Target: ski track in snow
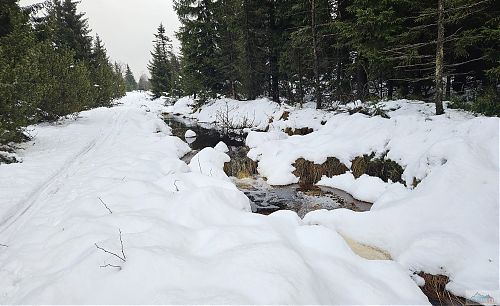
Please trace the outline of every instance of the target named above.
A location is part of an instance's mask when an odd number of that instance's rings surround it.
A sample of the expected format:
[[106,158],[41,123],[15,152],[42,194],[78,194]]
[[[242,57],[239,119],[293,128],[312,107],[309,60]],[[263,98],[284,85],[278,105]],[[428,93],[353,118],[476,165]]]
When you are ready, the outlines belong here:
[[0,224],[0,237],[6,241],[10,241],[9,237],[15,234],[17,230],[24,225],[26,221],[39,211],[48,200],[59,191],[64,182],[71,178],[81,165],[85,163],[99,147],[103,146],[107,142],[112,141],[111,136],[120,132],[120,126],[127,124],[123,113],[127,110],[115,111],[115,113],[108,127],[101,129],[99,133],[91,140],[76,154],[72,156],[43,183],[29,194],[28,197],[12,207],[10,214],[9,211]]

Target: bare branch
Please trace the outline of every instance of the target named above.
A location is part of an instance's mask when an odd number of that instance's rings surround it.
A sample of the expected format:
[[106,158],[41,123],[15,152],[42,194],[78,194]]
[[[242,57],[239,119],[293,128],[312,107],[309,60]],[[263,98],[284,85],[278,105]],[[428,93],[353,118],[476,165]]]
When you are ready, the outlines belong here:
[[484,56],[480,56],[482,57],[477,58],[462,62],[458,63],[450,64],[444,66],[446,67],[455,67],[469,63],[481,60],[487,57],[486,55]]
[[0,245],[2,247],[6,247],[7,249],[8,245],[2,244],[1,244]]
[[98,198],[100,201],[105,207],[109,212],[111,215],[113,213],[103,200],[99,197]]
[[119,255],[117,255],[117,254],[107,250],[97,245],[97,243],[95,243],[95,245],[97,248],[97,249],[101,250],[118,258],[124,262],[126,262],[126,260]]
[[126,256],[124,252],[124,247],[122,238],[122,234],[121,229],[119,229],[120,237],[119,235],[121,247],[121,251],[124,261],[126,261]]
[[177,192],[179,192],[179,189],[176,183],[177,182],[180,180],[175,180],[173,184],[174,184],[175,187]]
[[104,268],[109,267],[118,268],[120,270],[123,268],[120,266],[109,264],[104,264],[106,265],[102,265],[99,267]]

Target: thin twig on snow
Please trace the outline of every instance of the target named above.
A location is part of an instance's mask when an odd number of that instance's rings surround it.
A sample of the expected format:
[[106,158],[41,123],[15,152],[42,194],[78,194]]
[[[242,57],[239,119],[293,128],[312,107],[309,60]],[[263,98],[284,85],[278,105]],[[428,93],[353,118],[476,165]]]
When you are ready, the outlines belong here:
[[109,212],[111,214],[113,213],[103,200],[99,197],[98,198],[100,201]]

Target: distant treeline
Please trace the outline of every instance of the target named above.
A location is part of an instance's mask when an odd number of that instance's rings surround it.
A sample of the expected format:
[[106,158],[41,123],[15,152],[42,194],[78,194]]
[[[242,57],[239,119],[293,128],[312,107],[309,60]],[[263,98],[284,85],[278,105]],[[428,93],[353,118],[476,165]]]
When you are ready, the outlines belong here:
[[481,111],[494,113],[499,111],[500,41],[498,1],[492,0],[283,0],[176,0],[174,5],[182,25],[178,35],[181,42],[181,87],[185,94],[197,94],[201,100],[221,94],[240,99],[250,99],[265,95],[278,102],[283,98],[292,103],[300,103],[311,100],[316,102],[319,107],[329,107],[334,100],[344,102],[388,98],[414,98],[434,101],[437,92],[445,99],[453,100],[462,107],[479,107]]
[[113,99],[123,96],[126,89],[121,66],[110,62],[101,40],[97,35],[94,39],[89,35],[90,31],[83,14],[77,12],[77,2],[70,0],[61,1],[56,0],[21,8],[15,0],[1,0],[0,5],[0,145],[15,141],[26,139],[24,127],[30,124],[46,121],[50,121],[91,108],[111,105]]

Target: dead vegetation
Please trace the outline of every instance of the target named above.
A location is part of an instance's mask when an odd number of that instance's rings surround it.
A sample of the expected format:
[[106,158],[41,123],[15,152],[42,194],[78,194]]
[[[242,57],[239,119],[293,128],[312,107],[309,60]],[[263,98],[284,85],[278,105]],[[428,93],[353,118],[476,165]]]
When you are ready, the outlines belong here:
[[424,279],[425,283],[421,288],[424,294],[428,297],[429,301],[432,305],[446,306],[450,305],[477,305],[471,301],[465,299],[461,297],[456,296],[446,290],[446,285],[449,281],[448,276],[442,275],[434,275],[422,272],[417,274]]
[[280,118],[280,120],[281,120],[285,121],[289,119],[290,112],[288,111],[284,111]]
[[[124,245],[123,242],[121,229],[119,229],[119,237],[121,248],[121,255],[120,255],[116,253],[99,246],[97,243],[94,244],[98,250],[100,250],[104,252],[105,253],[112,255],[117,258],[124,264],[127,260],[124,249]],[[122,266],[113,264],[105,263],[99,267],[103,268],[110,267],[114,268],[118,268],[120,271],[122,268]]]
[[352,165],[351,169],[354,176],[357,178],[364,174],[381,178],[384,182],[388,182],[390,180],[393,182],[399,182],[405,184],[402,177],[404,170],[398,163],[389,159],[381,158],[376,158],[374,153],[370,155],[365,155],[357,157],[352,161]]
[[232,116],[231,113],[235,111],[236,107],[230,107],[226,101],[224,108],[216,112],[216,125],[220,128],[223,135],[227,135],[236,134],[240,133],[243,129],[250,128],[254,127],[255,117],[255,113],[253,119],[249,118],[248,116],[244,116],[240,118],[237,116]]
[[229,176],[237,177],[239,179],[253,176],[253,175],[257,174],[257,163],[248,157],[247,156],[249,149],[248,147],[236,147],[231,149],[229,153],[231,160],[224,164],[224,172]]
[[[390,159],[380,158],[376,158],[375,154],[358,156],[353,160],[351,170],[354,176],[358,179],[361,175],[365,174],[379,178],[386,182],[390,181],[405,184],[402,178],[402,174],[404,170],[400,165]],[[311,190],[316,183],[320,180],[323,175],[330,177],[346,173],[349,169],[336,158],[334,157],[328,157],[326,162],[322,164],[316,164],[303,158],[297,159],[293,165],[296,170],[292,173],[299,178],[299,185],[302,190]]]
[[299,177],[299,185],[304,189],[310,188],[320,180],[323,175],[330,177],[346,173],[349,169],[336,158],[334,157],[328,157],[326,161],[322,164],[316,164],[303,158],[297,159],[293,165],[296,170],[292,172],[295,176]]
[[292,129],[291,127],[288,127],[284,129],[284,132],[290,136],[297,135],[306,135],[311,133],[314,131],[313,129],[308,127]]

